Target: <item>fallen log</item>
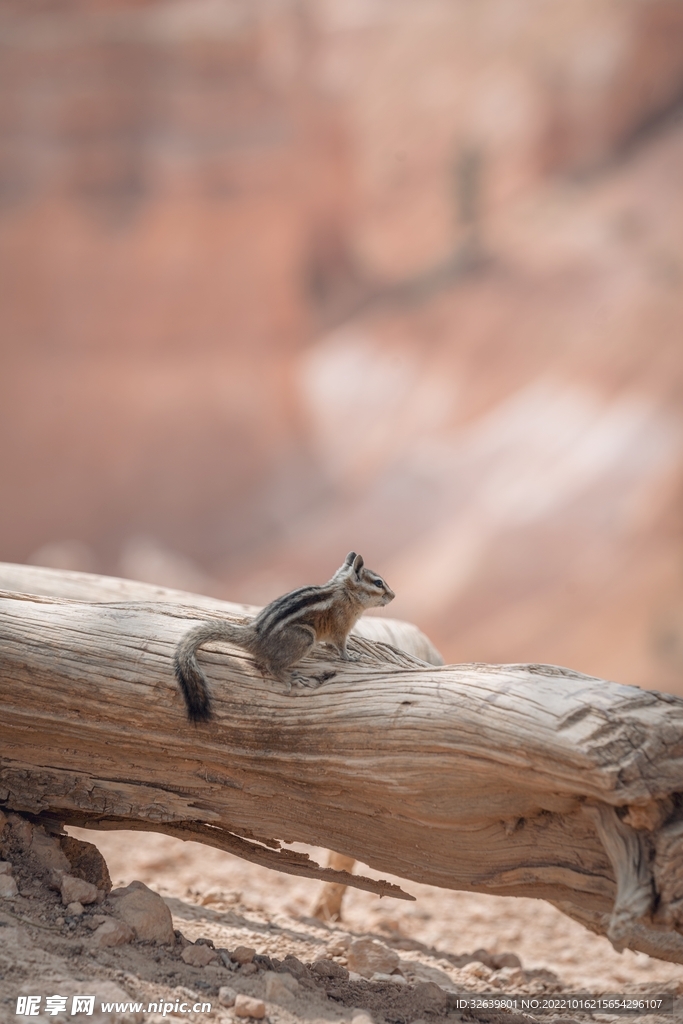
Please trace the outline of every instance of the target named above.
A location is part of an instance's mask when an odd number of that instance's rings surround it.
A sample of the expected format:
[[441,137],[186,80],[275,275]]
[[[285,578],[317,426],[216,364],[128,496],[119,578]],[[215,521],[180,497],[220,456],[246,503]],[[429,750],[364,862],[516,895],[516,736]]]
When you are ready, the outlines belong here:
[[362,658],[348,665],[322,647],[301,664],[313,674],[322,668],[337,673],[317,688],[287,687],[261,675],[245,652],[224,644],[208,645],[198,653],[211,685],[217,720],[207,725],[189,726],[173,674],[172,654],[179,637],[199,619],[248,611],[243,607],[134,583],[9,565],[0,568],[0,718],[0,806],[49,820],[95,828],[143,828],[206,842],[273,867],[396,896],[407,896],[394,885],[318,867],[300,854],[279,848],[282,841],[324,846],[400,877],[454,889],[545,898],[620,948],[628,947],[683,963],[683,699],[588,677],[567,669],[538,665],[488,665],[434,666],[386,644],[358,637],[349,644]]

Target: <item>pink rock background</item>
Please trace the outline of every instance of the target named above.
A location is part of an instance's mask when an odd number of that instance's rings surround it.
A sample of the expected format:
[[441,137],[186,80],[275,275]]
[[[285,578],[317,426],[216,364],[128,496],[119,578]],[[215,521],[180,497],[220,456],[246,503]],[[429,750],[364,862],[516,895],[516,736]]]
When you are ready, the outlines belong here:
[[0,0],[0,480],[0,558],[124,575],[258,603],[290,587],[326,579],[353,547],[398,591],[391,612],[418,621],[451,661],[543,661],[683,694],[683,177],[683,6],[676,0],[421,0],[58,0],[30,4]]

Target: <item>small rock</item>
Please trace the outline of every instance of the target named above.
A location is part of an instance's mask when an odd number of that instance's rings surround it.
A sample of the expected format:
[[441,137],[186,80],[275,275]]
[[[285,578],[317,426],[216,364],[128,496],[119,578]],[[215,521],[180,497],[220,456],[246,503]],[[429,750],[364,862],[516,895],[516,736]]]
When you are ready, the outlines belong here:
[[350,936],[346,934],[341,934],[333,937],[326,945],[326,953],[330,956],[341,956],[346,953],[352,940]]
[[34,826],[29,852],[35,864],[44,871],[59,870],[70,873],[70,864],[60,847],[58,840],[54,837],[47,835],[41,827]]
[[241,965],[239,969],[240,974],[244,976],[249,976],[257,973],[258,969],[257,965],[253,962],[249,962]]
[[407,982],[405,978],[402,974],[391,974],[379,972],[375,972],[370,979],[373,982],[387,982],[401,986],[402,985],[407,985]]
[[44,880],[49,888],[56,891],[60,891],[63,879],[67,873],[63,870],[59,869],[50,869],[45,873]]
[[485,949],[480,948],[471,953],[472,960],[481,962],[489,968],[493,968],[493,962],[491,954]]
[[60,916],[56,918],[55,923],[56,925],[61,927],[65,924],[65,920],[64,917]]
[[231,954],[231,959],[241,965],[251,963],[256,952],[256,950],[250,947],[238,946]]
[[505,968],[521,968],[521,961],[519,957],[513,953],[492,954],[492,966],[495,971]]
[[82,878],[107,894],[111,889],[111,880],[106,863],[99,849],[93,844],[68,836],[60,836],[59,841],[60,847],[68,862],[67,869],[69,873]]
[[234,1014],[238,1017],[248,1017],[260,1019],[265,1018],[266,1008],[263,1000],[240,994],[235,997],[234,1010]]
[[8,817],[13,839],[23,852],[27,852],[29,850],[33,836],[33,826],[25,819],[12,812]]
[[375,973],[383,973],[390,974],[399,964],[400,959],[398,953],[383,944],[368,938],[364,938],[353,941],[348,948],[348,968],[366,978],[370,978]]
[[0,875],[12,875],[12,863],[8,861],[0,861]]
[[73,902],[68,904],[66,910],[67,915],[74,917],[80,917],[84,912],[84,908],[82,903],[78,901]]
[[15,898],[18,894],[18,888],[13,877],[7,874],[0,875],[0,898],[9,899]]
[[270,971],[265,973],[265,992],[267,1000],[277,1001],[290,999],[299,991],[300,987],[296,979],[291,975],[287,973],[280,974]]
[[106,915],[94,914],[85,918],[84,922],[86,926],[92,930],[94,930],[107,920]]
[[231,971],[235,971],[239,969],[239,965],[231,960],[229,950],[222,948],[217,948],[217,952],[224,966]]
[[208,946],[203,944],[199,945],[194,944],[186,947],[182,950],[181,957],[185,963],[195,967],[203,967],[218,959],[218,954]]
[[94,948],[105,948],[118,946],[132,942],[135,937],[135,933],[131,927],[122,921],[109,917],[103,923],[99,925],[92,938],[92,944]]
[[300,978],[306,976],[307,972],[305,965],[295,956],[292,954],[287,954],[282,964],[282,968],[297,978]]
[[422,1009],[435,1012],[445,1010],[448,1004],[448,993],[434,982],[419,982],[414,985],[415,1001]]
[[219,987],[218,1000],[221,1005],[229,1007],[234,1005],[237,994],[231,987],[225,986]]
[[174,930],[174,935],[177,943],[183,948],[187,946],[192,944],[191,940],[187,939],[179,929]]
[[331,960],[325,959],[314,962],[311,968],[312,972],[319,977],[326,978],[332,978],[347,981],[350,971]]
[[474,960],[460,968],[460,971],[465,974],[483,981],[487,981],[491,979],[492,972],[490,968],[480,961]]
[[62,901],[65,906],[76,901],[86,905],[96,901],[98,894],[97,888],[89,882],[71,875],[65,874],[62,878],[60,889],[61,891]]
[[112,890],[108,896],[115,916],[124,921],[134,929],[138,939],[164,944],[175,944],[175,938],[171,913],[161,897],[139,881],[133,881],[128,886]]
[[373,1024],[373,1019],[365,1010],[356,1010],[352,1012],[352,1024]]
[[411,960],[401,959],[399,969],[401,974],[408,979],[411,984],[417,981],[433,981],[443,987],[452,986],[452,980],[449,974],[441,968],[439,968],[416,961]]
[[203,906],[207,906],[212,904],[225,902],[225,897],[223,892],[220,888],[212,887],[200,898],[200,904]]
[[221,961],[217,959],[203,968],[203,972],[207,981],[218,987],[226,981],[226,970]]

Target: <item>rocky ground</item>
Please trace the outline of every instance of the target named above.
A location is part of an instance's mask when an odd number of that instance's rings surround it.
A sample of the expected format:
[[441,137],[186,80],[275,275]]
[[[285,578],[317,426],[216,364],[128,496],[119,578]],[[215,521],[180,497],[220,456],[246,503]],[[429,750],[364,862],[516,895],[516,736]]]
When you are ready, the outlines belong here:
[[[472,1014],[457,1004],[463,997],[495,992],[502,999],[528,997],[560,999],[569,992],[647,994],[683,991],[683,968],[628,951],[619,956],[610,945],[540,901],[479,896],[408,883],[416,903],[384,899],[354,890],[347,892],[343,922],[322,923],[309,915],[319,887],[315,882],[272,872],[211,849],[153,834],[70,832],[59,839],[11,814],[0,835],[0,1022],[30,1019],[16,1014],[18,997],[41,996],[35,1022],[105,1021],[114,1024],[149,1024],[168,1019],[229,1024],[234,1020],[265,1019],[275,1024],[372,1024],[467,1020],[520,1022],[530,1018],[485,1007]],[[72,1013],[74,995],[95,995],[94,1013]],[[539,1018],[546,1021],[590,1019],[565,1010]],[[654,1022],[672,1019],[661,1015],[634,1018]]]

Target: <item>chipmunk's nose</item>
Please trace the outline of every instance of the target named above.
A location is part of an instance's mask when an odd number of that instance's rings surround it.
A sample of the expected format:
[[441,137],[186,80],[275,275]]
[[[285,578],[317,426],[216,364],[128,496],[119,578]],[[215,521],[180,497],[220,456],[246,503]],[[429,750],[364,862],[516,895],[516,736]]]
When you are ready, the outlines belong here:
[[388,587],[384,594],[382,602],[383,606],[387,604],[394,599],[395,593],[391,590]]

